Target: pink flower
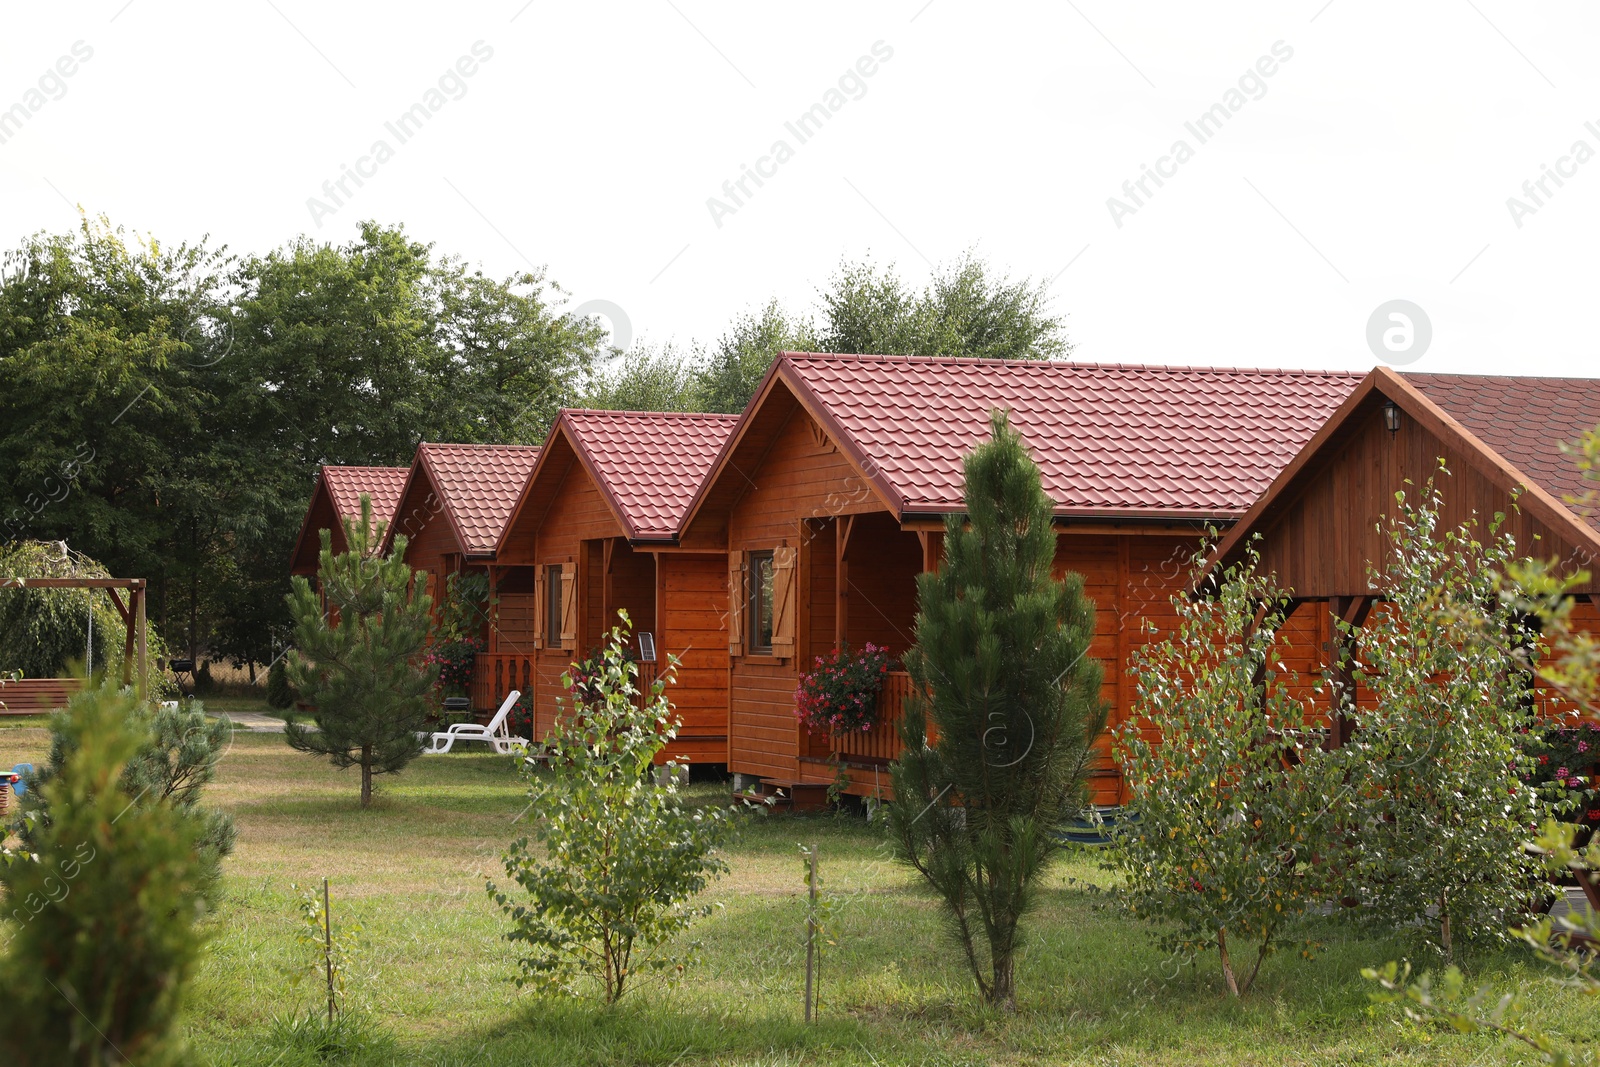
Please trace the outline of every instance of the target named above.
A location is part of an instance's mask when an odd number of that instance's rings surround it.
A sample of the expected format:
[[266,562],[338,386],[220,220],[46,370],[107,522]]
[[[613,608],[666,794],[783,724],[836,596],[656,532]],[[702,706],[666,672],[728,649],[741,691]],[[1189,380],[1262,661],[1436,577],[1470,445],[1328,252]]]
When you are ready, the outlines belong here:
[[1580,752],[1587,752],[1589,747],[1588,743],[1584,741],[1579,741],[1576,749]]
[[1564,766],[1559,768],[1556,773],[1558,779],[1565,779],[1569,775],[1569,769]]

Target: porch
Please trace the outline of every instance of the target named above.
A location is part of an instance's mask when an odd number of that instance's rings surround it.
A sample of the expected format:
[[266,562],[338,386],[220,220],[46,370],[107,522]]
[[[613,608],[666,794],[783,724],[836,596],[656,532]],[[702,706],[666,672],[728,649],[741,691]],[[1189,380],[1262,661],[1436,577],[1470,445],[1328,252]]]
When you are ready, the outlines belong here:
[[[472,705],[475,716],[484,721],[496,710],[513,689],[531,697],[537,667],[534,654],[526,652],[483,652],[476,655],[472,692]],[[648,693],[658,676],[660,664],[639,662],[636,682],[642,698]]]
[[800,757],[800,781],[810,784],[832,785],[842,779],[841,791],[850,795],[887,799],[893,796],[888,765],[898,758],[903,748],[899,734],[899,726],[904,713],[905,702],[913,693],[911,676],[905,671],[893,671],[887,675],[877,698],[877,721],[871,731],[830,735],[825,739],[827,755],[804,755]]

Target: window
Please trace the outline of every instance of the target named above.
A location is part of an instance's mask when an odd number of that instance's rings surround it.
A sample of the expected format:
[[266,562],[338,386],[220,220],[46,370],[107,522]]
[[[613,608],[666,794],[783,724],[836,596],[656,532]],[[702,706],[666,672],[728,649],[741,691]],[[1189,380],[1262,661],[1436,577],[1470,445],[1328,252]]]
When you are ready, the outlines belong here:
[[561,648],[563,629],[563,603],[562,564],[546,566],[545,597],[545,636],[546,646],[550,648]]
[[772,654],[773,631],[774,554],[769,552],[750,552],[747,586],[749,598],[747,618],[750,629],[749,651],[755,653]]

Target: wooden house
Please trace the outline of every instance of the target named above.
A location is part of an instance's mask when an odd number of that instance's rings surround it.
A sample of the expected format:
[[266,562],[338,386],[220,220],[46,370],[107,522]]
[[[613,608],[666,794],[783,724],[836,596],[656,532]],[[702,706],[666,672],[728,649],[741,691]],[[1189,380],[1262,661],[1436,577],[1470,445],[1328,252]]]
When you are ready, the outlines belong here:
[[423,443],[418,447],[384,544],[385,552],[393,547],[396,537],[407,538],[404,560],[413,568],[427,573],[427,589],[437,602],[444,575],[475,571],[487,574],[489,565],[495,561],[499,539],[538,458],[538,449],[534,446]]
[[375,522],[391,523],[409,472],[406,467],[323,466],[316,474],[311,497],[291,558],[290,574],[315,576],[319,567],[321,529],[330,529],[333,551],[337,554],[347,550],[343,529],[343,519],[358,520],[361,513],[359,497],[366,493],[372,501],[372,514]]
[[[1183,589],[1204,527],[1236,521],[1360,381],[1358,374],[784,353],[776,360],[691,504],[679,535],[683,544],[714,545],[726,554],[729,770],[768,787],[817,789],[844,777],[846,791],[867,796],[887,790],[887,762],[899,751],[894,725],[910,679],[893,673],[881,697],[879,726],[869,734],[840,737],[811,734],[795,718],[795,694],[800,672],[833,647],[874,642],[901,656],[913,643],[917,574],[939,564],[944,516],[962,511],[962,457],[988,436],[989,411],[1005,408],[1041,468],[1058,527],[1057,569],[1082,572],[1099,610],[1093,652],[1106,663],[1104,694],[1114,723],[1125,716],[1131,693],[1124,667],[1147,618],[1160,626],[1170,614],[1170,595]],[[1121,781],[1109,760],[1101,760],[1093,787],[1098,803],[1116,803]]]
[[[1407,373],[1379,367],[1365,377],[1216,547],[1211,566],[1238,560],[1248,540],[1259,534],[1262,566],[1293,594],[1296,616],[1308,620],[1321,648],[1331,652],[1339,633],[1336,616],[1359,626],[1378,602],[1369,581],[1369,565],[1382,565],[1390,546],[1380,526],[1397,512],[1397,492],[1417,503],[1431,478],[1440,495],[1442,524],[1449,528],[1475,517],[1483,529],[1497,512],[1506,514],[1503,530],[1515,538],[1519,551],[1593,573],[1600,554],[1600,521],[1585,507],[1569,502],[1593,488],[1561,446],[1600,424],[1600,380]],[[1577,589],[1574,619],[1592,629],[1600,624],[1595,579]],[[1552,693],[1539,695],[1547,713],[1561,709]]]
[[534,694],[536,739],[549,730],[567,694],[559,680],[572,662],[584,660],[618,622],[618,609],[627,611],[634,633],[633,649],[643,655],[639,634],[653,636],[655,662],[641,662],[641,682],[648,684],[674,655],[680,662],[670,695],[681,721],[679,735],[661,756],[694,763],[725,764],[727,757],[726,549],[719,539],[680,539],[682,516],[739,417],[730,415],[568,410],[561,412],[500,539],[492,571],[498,596],[488,652],[481,658],[477,675],[485,704],[513,687]]

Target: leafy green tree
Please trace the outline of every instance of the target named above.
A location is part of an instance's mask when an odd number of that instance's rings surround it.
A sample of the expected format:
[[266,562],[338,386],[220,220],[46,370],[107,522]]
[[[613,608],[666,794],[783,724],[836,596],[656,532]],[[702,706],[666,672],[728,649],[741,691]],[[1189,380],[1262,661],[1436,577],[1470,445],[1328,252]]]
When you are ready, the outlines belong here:
[[[109,667],[115,675],[122,671],[125,627],[105,593],[83,589],[10,587],[0,588],[0,669],[20,670],[25,677],[57,677],[74,661],[82,663],[89,652],[91,623],[95,667]],[[56,543],[24,541],[0,546],[0,578],[109,577],[105,567]]]
[[755,313],[746,312],[739,315],[721,336],[703,364],[696,387],[696,409],[709,412],[741,413],[754,395],[757,387],[779,352],[816,350],[819,346],[809,323],[786,313],[774,298]]
[[150,616],[157,632],[188,654],[264,663],[289,631],[284,560],[301,521],[312,476],[319,464],[408,464],[418,440],[539,441],[560,405],[571,403],[604,335],[597,322],[562,312],[563,293],[539,272],[493,279],[406,237],[402,230],[366,223],[357,239],[339,247],[304,241],[239,262],[205,243],[171,245],[86,218],[74,233],[30,237],[0,264],[0,464],[10,475],[0,487],[0,539],[65,540],[118,574],[150,579]]
[[1520,844],[1551,812],[1536,790],[1524,782],[1532,766],[1520,735],[1533,721],[1527,690],[1532,681],[1510,646],[1526,623],[1498,594],[1497,577],[1517,555],[1514,543],[1499,531],[1501,516],[1491,522],[1482,541],[1476,519],[1450,529],[1441,522],[1442,499],[1430,483],[1418,505],[1397,494],[1397,515],[1387,522],[1388,554],[1370,568],[1369,581],[1384,599],[1355,637],[1355,677],[1375,698],[1360,708],[1346,691],[1344,713],[1355,722],[1352,739],[1336,753],[1348,785],[1341,817],[1345,825],[1362,829],[1351,835],[1338,863],[1347,876],[1344,894],[1363,902],[1359,912],[1384,929],[1417,927],[1436,930],[1434,945],[1448,957],[1458,941],[1504,937],[1505,915],[1525,903],[1539,878],[1539,863]]
[[229,526],[216,516],[236,508],[235,493],[248,491],[248,480],[229,478],[214,431],[221,399],[211,365],[218,356],[216,322],[225,315],[226,276],[231,262],[224,252],[199,244],[166,245],[85,217],[74,234],[35,236],[7,255],[0,281],[0,464],[9,474],[0,491],[0,539],[65,540],[117,573],[151,579],[151,612],[164,636],[192,648],[194,624],[208,612],[195,593],[210,587]]
[[[1159,926],[1163,947],[1191,959],[1203,951],[1217,950],[1227,991],[1235,997],[1248,993],[1265,959],[1308,908],[1328,897],[1328,866],[1312,863],[1334,840],[1330,808],[1343,790],[1340,775],[1314,726],[1313,696],[1297,694],[1300,678],[1283,666],[1288,595],[1258,570],[1259,556],[1252,543],[1243,562],[1215,575],[1205,598],[1173,597],[1176,624],[1164,638],[1137,648],[1128,669],[1137,681],[1131,716],[1116,732],[1114,751],[1131,794],[1128,808],[1138,816],[1121,831],[1110,864],[1124,876],[1124,893],[1132,913]],[[1254,949],[1254,961],[1235,965],[1234,952]]]
[[239,296],[230,357],[217,368],[227,374],[226,421],[218,436],[249,470],[246,521],[235,527],[234,566],[216,580],[228,606],[213,629],[217,647],[238,659],[269,660],[272,638],[287,635],[285,559],[298,529],[312,477],[319,465],[409,465],[419,440],[538,443],[560,407],[574,403],[604,335],[597,322],[561,311],[562,290],[539,272],[494,279],[407,237],[402,229],[366,222],[356,240],[336,246],[303,239],[244,263],[237,273]]
[[785,350],[872,354],[913,354],[1018,359],[1062,358],[1071,352],[1061,317],[1052,314],[1046,284],[1004,277],[970,254],[938,271],[920,293],[901,279],[892,266],[881,268],[868,261],[842,264],[819,294],[820,325],[786,311],[776,299],[736,317],[708,352],[697,345],[638,346],[586,391],[585,405],[598,408],[739,413],[745,408],[778,353]]
[[710,913],[711,904],[690,901],[727,867],[717,853],[732,823],[730,809],[691,807],[679,792],[670,761],[665,783],[657,783],[651,773],[656,756],[676,735],[678,722],[665,693],[676,664],[643,695],[637,689],[637,665],[629,658],[626,613],[621,627],[612,629],[574,714],[560,716],[547,740],[548,772],[526,763],[530,802],[526,815],[534,827],[533,836],[516,839],[504,855],[505,871],[527,896],[488,883],[488,893],[513,922],[508,939],[527,947],[517,984],[531,983],[546,992],[580,992],[584,979],[597,983],[607,1004],[617,1001],[641,974],[678,978],[697,955],[696,946],[676,943],[696,919]]
[[126,788],[127,768],[147,742],[135,697],[104,685],[79,695],[62,716],[68,751],[55,776],[41,786],[51,811],[30,856],[9,855],[0,864],[0,884],[15,931],[2,960],[6,994],[0,997],[0,1057],[19,1066],[163,1064],[179,1061],[184,1049],[173,1029],[205,940],[196,922],[205,915],[209,877],[196,844],[205,832],[202,819],[172,802],[141,803]]
[[[1056,544],[1051,502],[1042,489],[1039,470],[1002,412],[992,417],[993,437],[965,458],[965,514],[946,519],[944,560],[938,571],[919,576],[915,645],[905,657],[917,697],[909,702],[900,730],[905,752],[892,768],[895,799],[887,810],[899,856],[919,872],[944,901],[946,917],[985,1001],[1010,1009],[1015,1007],[1014,967],[1019,923],[1035,900],[1034,881],[1061,847],[1056,831],[1083,806],[1093,742],[1105,725],[1106,709],[1100,698],[1102,666],[1088,654],[1094,631],[1094,607],[1079,575],[1051,576]],[[929,727],[936,727],[937,742],[928,744]]]
[[322,531],[318,579],[322,596],[301,576],[295,576],[289,605],[296,622],[295,649],[288,654],[290,683],[313,708],[314,730],[293,719],[286,723],[286,741],[294,749],[326,756],[337,768],[361,768],[361,807],[371,806],[373,775],[399,772],[420,754],[437,668],[421,665],[432,623],[432,598],[423,591],[422,576],[403,562],[406,539],[398,536],[388,558],[371,553],[372,546],[382,542],[387,523],[373,522],[370,497],[361,495],[361,519],[343,521],[348,552],[333,554],[330,531]]
[[[1548,916],[1512,930],[1552,972],[1542,980],[1502,992],[1485,985],[1470,987],[1459,968],[1448,966],[1437,981],[1427,971],[1413,979],[1411,965],[1395,962],[1362,971],[1365,977],[1380,983],[1374,1001],[1399,1006],[1409,1019],[1465,1034],[1492,1033],[1519,1042],[1552,1067],[1574,1067],[1595,1062],[1594,1052],[1578,1042],[1548,1031],[1535,1020],[1541,992],[1553,981],[1593,998],[1600,993],[1593,945],[1600,943],[1600,916],[1590,907],[1557,919]],[[1573,618],[1574,592],[1590,583],[1592,571],[1571,571],[1562,561],[1524,558],[1507,561],[1502,573],[1494,575],[1500,617],[1534,621],[1542,639],[1537,643],[1515,640],[1483,615],[1483,603],[1470,598],[1450,599],[1446,611],[1464,631],[1498,644],[1501,652],[1519,662],[1576,707],[1591,728],[1600,720],[1600,643]],[[1591,835],[1586,846],[1578,847],[1579,826],[1548,818],[1531,844],[1548,874],[1600,878],[1600,838]],[[1586,481],[1600,483],[1600,430],[1594,430],[1569,449]],[[1567,502],[1591,516],[1597,497],[1592,487]]]
[[1015,359],[1048,359],[1066,357],[1071,351],[1061,318],[1050,313],[1047,283],[996,276],[986,264],[970,255],[937,272],[923,292],[917,293],[890,268],[880,269],[869,262],[842,265],[821,295],[822,321],[817,333],[822,352],[934,355]]
[[686,351],[670,343],[658,346],[642,343],[619,355],[608,369],[589,382],[581,405],[592,409],[624,411],[696,411],[696,382],[700,369],[701,354],[694,347]]

